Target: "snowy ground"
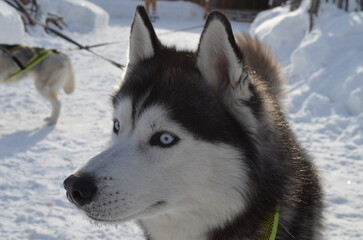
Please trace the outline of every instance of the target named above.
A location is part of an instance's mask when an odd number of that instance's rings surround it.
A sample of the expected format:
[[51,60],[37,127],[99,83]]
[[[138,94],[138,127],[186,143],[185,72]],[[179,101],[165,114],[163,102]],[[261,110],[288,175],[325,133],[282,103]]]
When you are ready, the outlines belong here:
[[298,135],[303,143],[312,154],[321,170],[326,190],[327,210],[326,216],[327,230],[327,239],[363,239],[363,113],[363,13],[347,13],[337,9],[333,4],[323,4],[314,28],[311,33],[307,34],[307,16],[308,1],[305,1],[300,9],[294,12],[289,12],[287,8],[279,8],[265,12],[251,25],[251,32],[258,35],[265,42],[270,45],[284,66],[285,73],[287,77],[291,96],[290,101],[289,116]]
[[[76,91],[70,96],[61,93],[62,109],[57,127],[48,127],[41,121],[50,114],[50,107],[36,92],[31,80],[27,80],[15,85],[0,85],[0,239],[58,239],[113,239],[138,240],[142,239],[141,233],[135,223],[125,223],[116,228],[112,226],[99,226],[92,223],[70,204],[66,198],[62,182],[74,169],[102,150],[107,143],[112,127],[110,95],[122,72],[108,63],[86,52],[72,51],[68,53],[73,61],[77,82]],[[275,50],[284,65],[291,89],[289,116],[298,135],[303,143],[313,155],[322,175],[327,194],[326,239],[343,240],[363,240],[363,166],[363,114],[360,106],[363,93],[363,44],[358,44],[363,38],[363,32],[356,29],[363,29],[363,16],[358,14],[345,19],[340,12],[334,13],[351,27],[346,27],[348,32],[319,29],[306,37],[294,28],[288,28],[293,30],[291,40],[286,42],[288,48],[279,47],[282,42],[277,39],[267,41]],[[89,33],[66,32],[72,37],[85,44],[91,44],[110,41],[121,41],[120,44],[100,48],[96,51],[125,65],[127,58],[127,49],[131,18],[127,17],[120,18],[111,14],[109,27],[99,28]],[[180,32],[171,32],[174,30],[203,25],[201,17],[181,17],[177,19],[160,16],[155,25],[156,30],[163,42],[185,48],[195,49],[199,39],[201,28]],[[34,36],[27,36],[25,44],[47,47],[67,48],[72,46],[62,40],[39,33]],[[233,23],[233,30],[248,32],[250,25],[242,23]],[[294,20],[294,16],[284,17],[281,8],[275,15],[280,17],[270,22]],[[172,4],[162,6],[169,15],[174,11],[177,17],[179,7],[174,9]],[[265,24],[265,29],[271,31],[270,37],[275,36],[272,31],[277,31],[273,24]],[[319,40],[323,43],[320,49],[324,50],[320,55],[311,53],[318,52]],[[270,12],[265,14],[266,19],[274,18]],[[329,51],[336,53],[337,58],[328,55]],[[133,6],[136,1],[124,1]],[[347,40],[347,35],[351,36],[347,44],[342,43]],[[255,28],[262,25],[254,24]]]

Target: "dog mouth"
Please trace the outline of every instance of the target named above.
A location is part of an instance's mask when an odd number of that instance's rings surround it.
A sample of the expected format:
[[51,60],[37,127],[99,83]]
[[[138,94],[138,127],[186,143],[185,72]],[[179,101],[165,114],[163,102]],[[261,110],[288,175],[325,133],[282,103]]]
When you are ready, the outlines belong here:
[[110,216],[106,216],[104,213],[98,214],[94,213],[94,211],[88,211],[85,209],[83,209],[88,217],[93,220],[95,221],[102,222],[106,222],[115,223],[128,221],[132,220],[136,220],[145,216],[151,215],[156,213],[157,212],[166,205],[166,201],[158,201],[148,207],[147,207],[142,210],[138,211],[135,213],[130,214],[120,217],[114,218]]

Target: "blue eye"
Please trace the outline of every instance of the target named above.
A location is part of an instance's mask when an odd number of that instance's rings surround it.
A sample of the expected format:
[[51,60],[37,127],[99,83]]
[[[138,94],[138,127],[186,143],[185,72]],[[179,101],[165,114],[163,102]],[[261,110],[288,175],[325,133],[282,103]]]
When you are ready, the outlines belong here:
[[170,145],[175,139],[174,137],[166,133],[164,133],[160,135],[159,139],[161,144],[166,145]]
[[159,132],[157,133],[156,133],[151,137],[149,142],[151,146],[155,146],[164,147],[162,148],[170,147],[174,145],[179,142],[180,139],[178,137],[171,133],[167,132]]
[[113,128],[114,133],[118,134],[118,133],[120,129],[120,122],[116,119],[114,119]]

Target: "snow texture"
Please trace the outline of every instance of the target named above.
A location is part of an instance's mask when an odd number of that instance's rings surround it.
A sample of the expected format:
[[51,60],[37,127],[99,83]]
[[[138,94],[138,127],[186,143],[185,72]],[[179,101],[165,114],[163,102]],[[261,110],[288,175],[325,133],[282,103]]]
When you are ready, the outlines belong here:
[[363,12],[347,12],[337,9],[335,5],[328,3],[322,3],[321,10],[312,31],[308,34],[308,16],[306,12],[309,6],[309,1],[303,1],[302,7],[294,12],[289,12],[287,7],[281,7],[260,13],[251,26],[250,32],[256,35],[270,46],[284,66],[284,72],[287,78],[290,89],[290,103],[289,116],[300,139],[313,156],[321,171],[326,189],[326,204],[327,208],[326,219],[327,228],[326,239],[363,239],[363,142]]
[[[193,19],[200,19],[204,12],[203,8],[195,4],[190,2],[176,1],[157,1],[157,13],[160,17],[165,18],[184,20]],[[137,5],[141,5],[145,2],[141,1],[131,1],[129,0],[125,1],[97,0],[90,0],[90,1],[100,6],[108,12],[111,17],[123,18],[132,19],[136,12],[129,9],[136,9]],[[150,9],[151,11],[151,4]]]
[[14,9],[4,2],[0,0],[0,43],[19,44],[23,43],[24,37],[24,27],[21,18],[16,12]]
[[57,1],[51,0],[40,0],[38,1],[42,8],[42,13],[52,12],[57,14],[63,17],[66,24],[70,26],[69,29],[76,31],[86,32],[104,28],[108,25],[109,19],[109,15],[105,10],[98,6],[88,1],[84,0],[76,0],[78,1],[66,0]]
[[[90,221],[66,199],[62,183],[69,174],[99,152],[106,146],[112,130],[112,121],[110,96],[123,71],[85,51],[66,51],[73,61],[76,77],[76,91],[71,95],[59,94],[62,105],[61,116],[56,127],[47,127],[41,120],[49,114],[51,107],[36,91],[30,78],[14,85],[0,85],[0,239],[58,240],[75,239],[106,239],[139,240],[143,239],[140,229],[133,221],[116,226],[102,226]],[[363,12],[347,13],[327,4],[321,12],[312,33],[307,33],[307,16],[303,8],[292,13],[285,8],[278,8],[262,12],[251,26],[251,32],[257,35],[270,46],[283,64],[290,89],[290,106],[288,116],[302,143],[310,152],[321,172],[326,192],[326,239],[339,240],[363,240],[363,72]],[[91,0],[106,10],[111,17],[109,23],[96,24],[98,15],[84,14],[89,11],[87,1],[48,0],[48,8],[56,10],[71,3],[76,7],[66,7],[63,13],[66,17],[72,17],[72,25],[79,21],[78,30],[68,29],[64,33],[86,45],[119,40],[119,44],[99,48],[94,51],[121,63],[126,64],[130,26],[136,5],[144,2],[127,0],[115,1]],[[202,10],[186,2],[158,2],[159,19],[154,24],[162,42],[186,49],[196,49],[202,28],[175,32],[174,30],[203,25]],[[0,34],[1,41],[13,43],[21,41],[28,45],[64,49],[72,46],[64,40],[38,32],[31,36],[20,30]],[[0,1],[0,28],[20,21],[19,16]],[[249,31],[250,24],[232,23],[234,31]]]

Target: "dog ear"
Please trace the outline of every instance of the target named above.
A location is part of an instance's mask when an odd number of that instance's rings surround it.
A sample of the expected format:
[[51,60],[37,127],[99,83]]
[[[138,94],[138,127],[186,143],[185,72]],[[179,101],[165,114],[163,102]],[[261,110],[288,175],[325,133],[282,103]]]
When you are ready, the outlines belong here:
[[129,64],[134,64],[146,59],[150,58],[154,56],[156,51],[160,48],[161,44],[157,37],[153,27],[146,11],[143,6],[138,6],[135,14],[131,28],[129,48]]
[[224,14],[215,10],[208,17],[202,34],[200,40],[197,53],[197,65],[204,78],[205,78],[215,91],[219,93],[221,92],[225,93],[227,89],[239,87],[239,97],[245,98],[249,96],[248,86],[249,80],[247,73],[244,69],[244,57],[235,40],[230,23]]

